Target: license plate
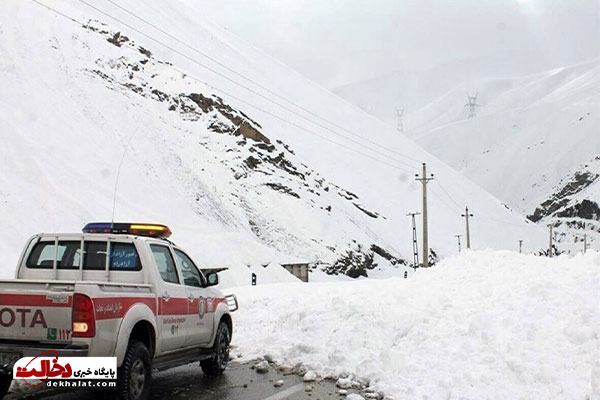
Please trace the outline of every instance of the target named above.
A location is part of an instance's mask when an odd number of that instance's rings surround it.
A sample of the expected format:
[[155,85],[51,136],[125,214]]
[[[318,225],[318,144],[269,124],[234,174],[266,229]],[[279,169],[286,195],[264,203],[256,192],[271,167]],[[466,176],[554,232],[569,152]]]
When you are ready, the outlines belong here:
[[19,353],[5,352],[0,352],[0,366],[8,365],[12,365],[21,358],[21,354]]

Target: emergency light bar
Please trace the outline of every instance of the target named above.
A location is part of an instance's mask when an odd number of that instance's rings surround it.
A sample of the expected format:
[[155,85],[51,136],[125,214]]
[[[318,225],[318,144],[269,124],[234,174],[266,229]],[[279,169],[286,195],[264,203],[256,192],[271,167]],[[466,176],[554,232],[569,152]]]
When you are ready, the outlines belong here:
[[117,223],[95,222],[93,223],[89,223],[81,230],[85,233],[101,233],[124,234],[143,236],[167,238],[171,236],[172,232],[166,225],[158,224],[136,223]]

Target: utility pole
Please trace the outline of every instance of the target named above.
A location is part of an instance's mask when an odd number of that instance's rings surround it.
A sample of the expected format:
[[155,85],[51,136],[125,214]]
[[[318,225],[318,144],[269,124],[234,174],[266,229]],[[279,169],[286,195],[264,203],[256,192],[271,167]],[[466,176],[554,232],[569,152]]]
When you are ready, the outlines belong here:
[[522,248],[523,240],[519,240],[519,253],[522,253]]
[[462,217],[465,217],[466,221],[466,241],[467,249],[471,249],[470,236],[470,231],[469,218],[474,216],[474,215],[469,213],[468,207],[469,206],[465,207],[465,214],[461,214]]
[[413,253],[414,269],[418,268],[419,263],[418,254],[418,240],[416,228],[416,221],[415,217],[416,215],[420,215],[420,213],[416,212],[414,213],[408,213],[407,216],[411,216],[412,218],[413,243]]
[[398,108],[397,106],[396,110],[397,116],[397,128],[398,132],[403,133],[404,133],[403,121],[404,113],[404,108]]
[[423,206],[422,204],[423,212],[423,224],[422,222],[423,228],[423,267],[428,269],[429,265],[429,261],[428,232],[427,193],[427,183],[434,179],[432,173],[428,178],[426,168],[426,163],[422,163],[422,177],[419,178],[419,174],[416,174],[416,180],[422,182],[423,191],[422,196]]
[[583,243],[584,243],[583,254],[587,254],[586,253],[588,247],[587,242],[587,234],[584,234],[584,238]]
[[458,244],[458,252],[461,252],[461,239],[462,235],[460,234],[456,234],[458,235],[453,235],[457,238]]
[[476,108],[480,106],[477,102],[478,93],[475,94],[475,96],[472,96],[467,92],[468,103],[463,107],[468,107],[468,118],[474,118],[476,115]]
[[551,257],[553,256],[553,237],[554,239],[553,232],[553,224],[550,224],[549,227],[549,249],[548,256]]

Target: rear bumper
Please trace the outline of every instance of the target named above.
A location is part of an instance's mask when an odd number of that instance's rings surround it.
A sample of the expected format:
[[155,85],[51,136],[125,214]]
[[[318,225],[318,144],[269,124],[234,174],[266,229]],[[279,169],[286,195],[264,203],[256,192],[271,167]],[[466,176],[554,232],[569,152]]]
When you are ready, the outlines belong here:
[[[47,351],[56,351],[59,357],[88,357],[88,345],[75,344],[52,347],[47,344],[36,344],[12,343],[0,342],[0,352],[11,353],[15,353],[23,357],[35,357]],[[8,364],[0,365],[0,373],[10,373],[12,376],[12,365]]]

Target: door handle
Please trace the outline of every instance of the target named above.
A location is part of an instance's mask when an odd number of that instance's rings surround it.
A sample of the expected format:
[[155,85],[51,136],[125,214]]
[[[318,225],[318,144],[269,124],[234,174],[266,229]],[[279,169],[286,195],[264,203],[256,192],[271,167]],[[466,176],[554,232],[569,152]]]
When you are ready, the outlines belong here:
[[169,293],[165,291],[162,295],[162,298],[165,300],[169,300],[171,296],[168,294]]

